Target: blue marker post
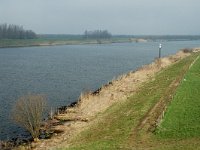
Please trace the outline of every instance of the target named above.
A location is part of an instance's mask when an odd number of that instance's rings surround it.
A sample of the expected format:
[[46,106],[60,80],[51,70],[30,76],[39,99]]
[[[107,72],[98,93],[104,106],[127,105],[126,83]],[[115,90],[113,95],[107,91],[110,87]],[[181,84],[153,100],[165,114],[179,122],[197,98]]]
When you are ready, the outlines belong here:
[[162,44],[159,44],[159,58],[161,58],[161,54]]

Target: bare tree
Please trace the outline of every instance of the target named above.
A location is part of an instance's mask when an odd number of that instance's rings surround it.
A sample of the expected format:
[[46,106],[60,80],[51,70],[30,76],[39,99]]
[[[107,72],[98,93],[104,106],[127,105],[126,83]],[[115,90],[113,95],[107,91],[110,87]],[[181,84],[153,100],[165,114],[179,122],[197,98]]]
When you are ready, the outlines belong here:
[[12,119],[19,125],[23,127],[28,131],[29,131],[35,141],[37,141],[40,133],[39,134],[40,126],[42,121],[43,115],[46,105],[46,98],[42,95],[33,95],[29,94],[19,98],[13,108],[12,113]]

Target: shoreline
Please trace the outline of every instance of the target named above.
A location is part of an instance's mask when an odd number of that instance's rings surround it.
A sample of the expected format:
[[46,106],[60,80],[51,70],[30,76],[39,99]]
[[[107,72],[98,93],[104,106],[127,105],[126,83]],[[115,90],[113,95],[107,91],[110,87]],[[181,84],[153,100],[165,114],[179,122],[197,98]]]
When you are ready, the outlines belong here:
[[[183,52],[183,50],[175,54],[170,56],[164,57],[160,59],[157,59],[153,62],[151,64],[145,65],[135,70],[121,76],[109,82],[98,89],[94,91],[90,91],[86,93],[82,93],[77,101],[73,102],[66,106],[59,107],[59,112],[50,123],[54,124],[52,130],[56,131],[54,135],[49,139],[43,139],[38,143],[32,143],[32,147],[36,149],[43,149],[47,147],[57,147],[57,145],[62,146],[63,143],[67,144],[71,143],[69,141],[76,135],[98,120],[96,118],[98,114],[103,112],[107,109],[114,104],[118,103],[122,103],[131,95],[135,94],[139,88],[143,84],[148,81],[153,79],[156,73],[158,73],[163,69],[190,55],[187,51]],[[59,124],[60,121],[63,124]],[[196,49],[194,47],[193,51]]]
[[[88,128],[100,119],[99,114],[103,113],[107,109],[114,104],[118,103],[122,103],[130,96],[134,94],[139,90],[140,86],[146,82],[154,79],[155,74],[159,73],[163,69],[169,66],[190,55],[190,53],[182,50],[175,54],[170,56],[155,60],[155,61],[148,65],[143,66],[135,71],[132,71],[119,77],[116,79],[109,82],[98,89],[94,91],[81,94],[77,102],[74,102],[72,106],[68,105],[69,106],[64,106],[60,109],[61,113],[54,116],[54,119],[65,123],[61,125],[55,126],[53,128],[58,131],[64,131],[60,135],[57,134],[48,140],[42,140],[38,143],[34,145],[35,149],[42,149],[48,147],[57,147],[55,148],[62,147],[64,143],[65,147],[70,144],[70,140],[82,131]],[[192,49],[195,50],[200,50],[198,49]]]
[[[130,43],[138,41],[136,40],[138,39],[132,40],[128,39],[111,39],[105,40],[107,39],[97,40],[93,40],[93,39],[86,41],[88,40],[57,40],[53,41],[46,39],[41,39],[45,41],[37,41],[37,39],[32,40],[35,42],[31,43],[29,43],[27,42],[31,42],[27,40],[24,40],[28,43],[27,45],[22,43],[18,45],[17,44],[9,45],[8,44],[4,46],[0,44],[0,49],[7,48],[13,48],[30,47],[37,47],[50,46],[54,46],[71,45],[78,45],[99,44],[106,44],[123,43]],[[20,42],[24,42],[23,40],[21,41],[19,39],[16,41]],[[10,40],[12,42],[16,40]],[[140,41],[142,39],[139,39],[139,43]],[[1,43],[1,39],[0,41]],[[142,40],[141,42],[143,42]]]
[[200,40],[200,36],[198,35],[114,35],[110,38],[104,39],[95,39],[85,38],[84,39],[82,35],[70,35],[48,34],[42,34],[37,37],[38,38],[32,39],[0,39],[0,49],[3,48],[8,48],[27,47],[35,47],[46,46],[65,45],[74,45],[93,44],[102,44],[121,43],[129,43],[133,42],[134,43],[153,42],[157,42],[176,41],[196,41]]

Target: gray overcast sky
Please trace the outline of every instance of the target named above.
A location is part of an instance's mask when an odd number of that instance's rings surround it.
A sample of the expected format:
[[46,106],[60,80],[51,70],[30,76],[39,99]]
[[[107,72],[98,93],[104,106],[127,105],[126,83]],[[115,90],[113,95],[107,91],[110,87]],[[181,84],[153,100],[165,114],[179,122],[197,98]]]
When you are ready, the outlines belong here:
[[106,29],[113,34],[200,34],[200,0],[0,0],[0,23],[23,25],[25,29],[31,29],[38,33],[78,34],[82,34],[86,29],[90,30],[99,29]]

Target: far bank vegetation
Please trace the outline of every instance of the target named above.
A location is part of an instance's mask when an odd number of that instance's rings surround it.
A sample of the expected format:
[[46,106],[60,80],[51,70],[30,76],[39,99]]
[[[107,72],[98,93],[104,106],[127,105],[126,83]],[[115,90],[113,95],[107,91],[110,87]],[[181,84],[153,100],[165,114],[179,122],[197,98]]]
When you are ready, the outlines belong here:
[[0,39],[33,39],[37,38],[37,37],[36,33],[31,30],[26,30],[22,27],[24,26],[20,26],[11,24],[6,24],[7,23],[3,24],[0,24]]
[[90,31],[86,30],[84,33],[84,38],[87,39],[110,39],[112,37],[111,33],[110,33],[106,30],[98,30]]

